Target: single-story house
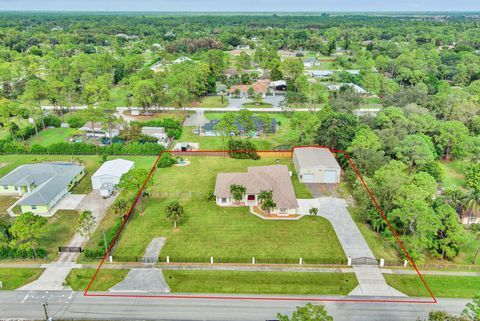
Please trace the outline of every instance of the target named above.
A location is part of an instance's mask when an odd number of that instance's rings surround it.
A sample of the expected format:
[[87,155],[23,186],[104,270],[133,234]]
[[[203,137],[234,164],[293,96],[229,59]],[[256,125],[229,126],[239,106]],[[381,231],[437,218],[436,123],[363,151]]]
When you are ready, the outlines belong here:
[[190,151],[194,151],[199,150],[199,143],[185,142],[179,142],[177,143],[176,143],[173,149],[173,151],[185,151],[183,152]]
[[192,61],[192,59],[188,57],[183,56],[181,57],[180,57],[173,61],[173,64],[178,64],[188,61]]
[[[217,205],[222,206],[230,206],[234,205],[249,206],[261,206],[257,196],[263,191],[271,191],[276,207],[269,213],[279,215],[289,215],[296,214],[298,208],[298,204],[287,165],[270,165],[268,166],[262,166],[248,167],[247,172],[219,173],[217,175],[214,193]],[[243,198],[240,202],[236,203],[230,192],[230,185],[236,184],[246,187],[246,192]]]
[[127,173],[130,169],[134,168],[135,162],[123,159],[116,159],[104,162],[97,171],[93,174],[91,178],[92,188],[95,190],[100,190],[104,184],[109,184],[114,186],[118,184],[123,174]]
[[310,68],[317,67],[315,66],[320,66],[320,61],[315,58],[305,58],[303,62],[305,68],[309,69]]
[[165,146],[168,146],[170,140],[166,132],[164,127],[142,127],[141,133],[144,135],[157,138],[158,140],[158,144]]
[[253,88],[254,93],[256,94],[260,94],[264,97],[265,97],[269,90],[270,80],[266,79],[264,79],[256,82],[250,85],[246,84],[242,85],[235,85],[231,87],[228,91],[230,96],[237,96],[237,92],[239,97],[245,98],[249,97],[249,88]]
[[363,88],[355,84],[351,83],[344,83],[342,84],[335,84],[327,85],[327,88],[332,91],[338,91],[343,87],[345,86],[353,88],[354,91],[358,94],[362,96],[369,96],[369,93]]
[[[276,119],[272,117],[272,120],[270,124],[265,125],[260,117],[252,116],[252,121],[254,125],[255,129],[249,133],[252,136],[258,136],[264,133],[276,133],[278,126]],[[220,120],[218,119],[214,119],[208,123],[203,126],[202,132],[204,136],[220,136],[223,134],[218,131],[216,127]],[[239,122],[237,117],[235,123],[235,127],[236,125],[238,131],[241,132],[243,127],[241,123]],[[232,132],[232,137],[234,134]]]
[[340,182],[341,168],[334,156],[328,148],[312,147],[295,147],[293,153],[293,161],[299,181],[305,183],[327,183],[336,184]]
[[314,78],[328,78],[332,76],[333,74],[342,72],[346,72],[353,75],[357,75],[361,72],[358,70],[312,70],[307,72],[307,74],[311,75]]
[[27,164],[19,166],[9,173],[0,179],[0,194],[17,195],[22,197],[16,204],[20,206],[22,213],[29,212],[40,215],[48,214],[51,208],[55,206],[68,192],[85,174],[84,167],[73,163],[40,163],[36,164]]
[[279,50],[278,53],[281,57],[287,57],[291,58],[296,57],[300,57],[304,55],[304,53],[300,51],[295,51],[283,50]]
[[[92,127],[92,122],[86,122],[83,127],[79,128],[79,130],[84,131],[87,136],[102,137],[109,137],[109,131],[106,125],[100,122],[94,122]],[[121,126],[116,124],[114,124],[111,133],[112,137],[117,137],[120,133]]]
[[462,213],[460,216],[460,222],[465,225],[476,224],[480,224],[480,213],[474,213],[471,211],[468,213]]
[[278,80],[276,81],[272,81],[269,86],[274,90],[281,91],[286,91],[287,87],[287,84],[285,80]]

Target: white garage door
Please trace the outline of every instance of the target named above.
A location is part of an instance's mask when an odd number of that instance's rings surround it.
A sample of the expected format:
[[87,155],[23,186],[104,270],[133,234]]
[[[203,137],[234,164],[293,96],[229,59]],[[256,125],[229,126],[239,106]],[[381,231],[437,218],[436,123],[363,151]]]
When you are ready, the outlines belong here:
[[302,177],[302,181],[305,183],[313,183],[314,181],[314,174],[303,174]]
[[324,173],[324,183],[337,183],[337,172],[334,170],[326,170]]

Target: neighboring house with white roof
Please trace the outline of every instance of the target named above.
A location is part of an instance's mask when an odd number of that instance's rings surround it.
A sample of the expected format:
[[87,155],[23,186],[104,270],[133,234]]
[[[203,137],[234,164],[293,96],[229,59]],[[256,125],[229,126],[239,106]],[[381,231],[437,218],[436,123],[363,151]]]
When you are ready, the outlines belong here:
[[337,161],[328,148],[314,147],[295,147],[293,153],[293,161],[299,181],[303,183],[319,183],[336,184],[340,182],[341,168]]
[[333,74],[342,72],[346,72],[353,75],[358,75],[360,72],[360,70],[312,70],[307,72],[305,72],[315,78],[328,78],[332,76]]
[[58,203],[69,191],[85,174],[84,167],[73,163],[40,163],[36,164],[27,164],[19,166],[15,169],[0,179],[0,194],[22,196],[16,204],[20,206],[22,213],[29,212],[39,215],[44,215],[49,213],[50,209]]
[[[262,191],[271,191],[273,200],[276,204],[276,208],[272,209],[270,214],[280,215],[291,215],[296,214],[298,208],[298,204],[287,165],[271,165],[269,166],[260,166],[248,167],[247,172],[219,173],[217,175],[214,193],[217,205],[222,206],[261,206],[258,197]],[[240,202],[236,203],[230,191],[230,185],[236,184],[246,187],[246,192],[243,198]]]
[[[92,137],[109,137],[109,131],[106,125],[100,122],[94,122],[92,125],[92,122],[86,122],[83,127],[79,128],[79,130],[85,132],[86,135]],[[112,137],[115,137],[119,135],[121,127],[120,125],[114,124],[111,133]]]
[[171,141],[168,136],[166,132],[164,127],[142,127],[141,133],[144,135],[157,138],[158,140],[158,144],[162,145],[166,147],[170,142]]
[[192,59],[184,56],[183,56],[181,57],[180,57],[173,61],[173,64],[178,64],[188,61],[192,61]]
[[359,86],[355,84],[351,83],[345,83],[341,84],[335,84],[327,85],[327,88],[332,91],[338,91],[343,87],[345,86],[353,88],[354,91],[358,94],[364,96],[368,96],[369,94],[366,90]]
[[305,58],[303,64],[304,64],[304,68],[309,69],[318,66],[320,66],[320,61],[319,61],[315,58]]
[[93,174],[91,178],[92,188],[95,190],[100,190],[104,184],[109,184],[113,186],[117,185],[120,181],[123,174],[127,173],[130,169],[134,168],[134,162],[118,158],[120,159],[116,159],[104,162],[97,171]]

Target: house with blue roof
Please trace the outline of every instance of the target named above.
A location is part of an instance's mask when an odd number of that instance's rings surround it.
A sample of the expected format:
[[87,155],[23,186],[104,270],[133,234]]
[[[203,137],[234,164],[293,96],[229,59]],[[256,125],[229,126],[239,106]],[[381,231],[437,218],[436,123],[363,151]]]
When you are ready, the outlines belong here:
[[36,164],[27,164],[19,166],[9,173],[0,179],[0,195],[17,195],[22,197],[17,203],[20,207],[22,213],[29,212],[39,215],[46,215],[69,191],[85,174],[85,167],[72,163],[40,163]]

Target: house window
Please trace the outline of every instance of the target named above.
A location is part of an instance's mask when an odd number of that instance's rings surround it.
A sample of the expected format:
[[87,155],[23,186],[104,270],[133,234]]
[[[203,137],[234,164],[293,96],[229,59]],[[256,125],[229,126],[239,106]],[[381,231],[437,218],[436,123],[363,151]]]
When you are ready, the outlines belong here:
[[285,208],[280,208],[279,211],[281,213],[287,213],[287,209]]
[[255,201],[255,195],[248,195],[247,200],[250,201]]
[[223,197],[221,199],[221,203],[227,203],[227,198]]
[[36,210],[37,208],[37,206],[35,205],[33,205],[31,206],[32,210]]
[[3,187],[6,191],[8,189],[8,185],[3,185]]

